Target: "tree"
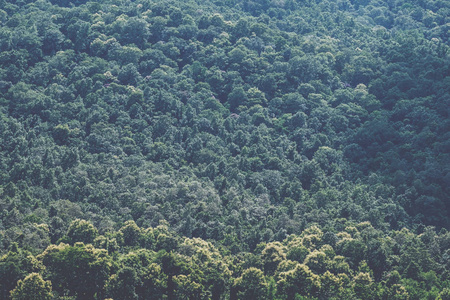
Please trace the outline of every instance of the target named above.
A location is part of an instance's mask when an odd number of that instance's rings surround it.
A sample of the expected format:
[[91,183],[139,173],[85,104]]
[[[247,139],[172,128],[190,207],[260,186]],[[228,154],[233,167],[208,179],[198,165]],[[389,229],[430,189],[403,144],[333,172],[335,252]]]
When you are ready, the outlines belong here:
[[328,271],[327,271],[320,277],[321,285],[320,294],[320,298],[327,299],[333,298],[334,297],[338,297],[341,290],[343,288],[339,278]]
[[243,272],[241,277],[235,280],[235,285],[238,289],[238,299],[267,299],[268,293],[268,285],[264,276],[263,272],[256,268],[252,267],[247,269]]
[[446,288],[444,288],[439,294],[437,298],[435,299],[438,300],[450,300],[450,289]]
[[36,273],[32,273],[28,275],[22,280],[19,280],[15,289],[11,291],[11,296],[12,300],[49,300],[53,299],[51,281],[44,281],[40,274]]
[[23,249],[19,249],[15,242],[11,247],[9,252],[5,255],[0,258],[0,278],[2,278],[0,281],[0,298],[5,299],[9,296],[10,291],[16,286],[18,280],[23,279],[28,273],[41,271],[43,267],[35,257],[29,252]]
[[312,271],[318,274],[324,273],[327,269],[328,266],[327,266],[329,258],[327,256],[323,251],[314,250],[314,251],[308,254],[304,262],[304,264],[308,266]]
[[239,87],[235,87],[228,96],[228,100],[227,100],[230,106],[230,110],[236,112],[238,111],[238,107],[247,105],[248,98],[246,93],[243,88],[240,85]]
[[139,245],[139,243],[142,237],[142,232],[141,228],[139,228],[133,220],[132,220],[125,222],[124,226],[118,231],[122,234],[124,245],[127,246],[135,246]]
[[46,271],[52,282],[55,291],[64,294],[68,291],[69,295],[87,299],[92,299],[95,294],[101,295],[103,287],[109,276],[110,269],[112,265],[111,258],[106,255],[106,250],[98,249],[89,244],[77,243],[73,246],[62,243],[58,245],[51,245],[41,254],[38,257],[46,267]]
[[345,239],[339,242],[337,246],[337,247],[342,255],[349,258],[349,261],[350,265],[356,267],[359,263],[364,257],[367,250],[367,246],[360,239],[356,239],[348,238],[350,239]]
[[53,137],[56,143],[60,145],[66,144],[68,141],[70,134],[70,130],[67,124],[62,125],[60,124],[59,124],[54,128],[53,133]]
[[164,250],[160,250],[157,255],[157,259],[160,263],[162,271],[167,275],[167,300],[175,300],[175,287],[174,277],[180,273],[182,265],[181,263],[173,252],[168,252]]
[[361,272],[354,277],[353,287],[356,294],[360,299],[371,299],[373,292],[373,284],[374,286],[373,280],[370,275],[369,273],[363,273]]
[[140,279],[137,275],[136,271],[129,267],[123,267],[118,273],[111,276],[106,286],[106,291],[113,299],[134,300],[139,298],[136,292],[136,287],[138,287],[141,283]]
[[261,254],[261,258],[263,262],[264,266],[264,271],[266,275],[272,276],[275,272],[280,262],[286,259],[286,255],[284,252],[283,246],[278,242],[273,242],[275,243],[271,243],[267,244]]
[[195,277],[197,276],[187,275],[189,276],[183,275],[178,275],[174,277],[174,282],[176,287],[176,291],[175,293],[176,299],[200,299],[202,295],[203,286],[197,282],[195,282]]
[[78,19],[77,21],[72,24],[68,26],[67,30],[68,36],[72,41],[74,44],[74,48],[78,51],[84,51],[88,50],[89,45],[90,41],[89,36],[91,31],[91,27],[89,23]]
[[162,299],[167,289],[168,276],[162,272],[161,266],[155,263],[151,263],[146,269],[143,276],[141,277],[142,283],[142,292],[139,297],[144,297],[148,299],[155,300]]
[[142,19],[137,17],[132,17],[127,20],[122,28],[122,32],[120,36],[121,41],[126,44],[134,44],[140,47],[142,47],[148,39],[150,34],[149,29],[148,23]]
[[304,296],[315,296],[320,289],[320,279],[317,275],[313,274],[309,268],[305,265],[301,264],[297,264],[295,268],[289,271],[281,273],[279,276],[281,279],[277,282],[279,290],[278,291],[280,295],[286,295],[288,300],[293,300],[297,294]]
[[94,240],[98,235],[97,229],[89,222],[85,220],[77,219],[71,223],[68,229],[67,233],[67,237],[69,238],[71,244],[74,244],[78,242],[82,242],[88,244],[88,243],[92,244]]

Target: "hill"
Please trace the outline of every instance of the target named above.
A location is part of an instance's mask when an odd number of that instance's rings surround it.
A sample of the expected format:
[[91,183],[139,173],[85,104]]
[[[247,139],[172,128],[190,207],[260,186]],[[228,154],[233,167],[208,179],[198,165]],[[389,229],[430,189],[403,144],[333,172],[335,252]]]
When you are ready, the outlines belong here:
[[410,1],[343,0],[335,1],[257,0],[198,1],[104,0],[95,2],[75,1],[0,1],[0,249],[1,299],[29,299],[31,292],[44,299],[395,299],[447,299],[450,293],[449,110],[450,104],[449,1]]

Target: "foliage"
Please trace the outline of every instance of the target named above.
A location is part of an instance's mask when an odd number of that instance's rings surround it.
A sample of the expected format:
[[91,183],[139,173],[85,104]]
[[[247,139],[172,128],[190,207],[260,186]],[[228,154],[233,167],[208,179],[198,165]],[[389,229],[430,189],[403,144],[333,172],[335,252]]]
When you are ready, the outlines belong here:
[[41,276],[37,273],[31,273],[22,280],[19,280],[16,288],[11,291],[11,298],[14,300],[23,300],[27,299],[38,300],[49,300],[53,298],[51,291],[51,285],[50,281],[44,281]]
[[103,0],[99,1],[0,0],[0,279],[0,299],[21,299],[31,294],[58,299],[148,299],[395,299],[446,299],[450,288],[449,147],[449,6],[447,1],[297,1],[252,1],[248,0],[206,1]]

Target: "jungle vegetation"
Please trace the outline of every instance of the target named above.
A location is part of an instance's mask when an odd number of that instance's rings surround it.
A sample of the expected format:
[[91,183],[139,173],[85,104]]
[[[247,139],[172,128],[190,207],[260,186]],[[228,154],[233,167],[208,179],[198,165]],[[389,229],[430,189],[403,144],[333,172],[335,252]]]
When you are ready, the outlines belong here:
[[450,56],[450,2],[446,0],[187,0],[96,0],[0,0],[0,299],[113,299],[117,300],[166,299],[278,299],[450,299]]

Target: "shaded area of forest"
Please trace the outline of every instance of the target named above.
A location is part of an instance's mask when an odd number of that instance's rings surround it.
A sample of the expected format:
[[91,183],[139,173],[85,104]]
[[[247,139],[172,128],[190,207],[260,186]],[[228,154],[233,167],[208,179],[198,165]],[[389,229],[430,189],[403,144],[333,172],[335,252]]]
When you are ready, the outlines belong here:
[[449,230],[450,145],[449,118],[450,96],[449,29],[449,1],[170,1],[0,1],[0,254],[0,275],[15,274],[0,284],[1,298],[24,299],[32,289],[42,291],[42,299],[150,299],[224,299],[350,299],[445,299],[449,298],[450,243]]

